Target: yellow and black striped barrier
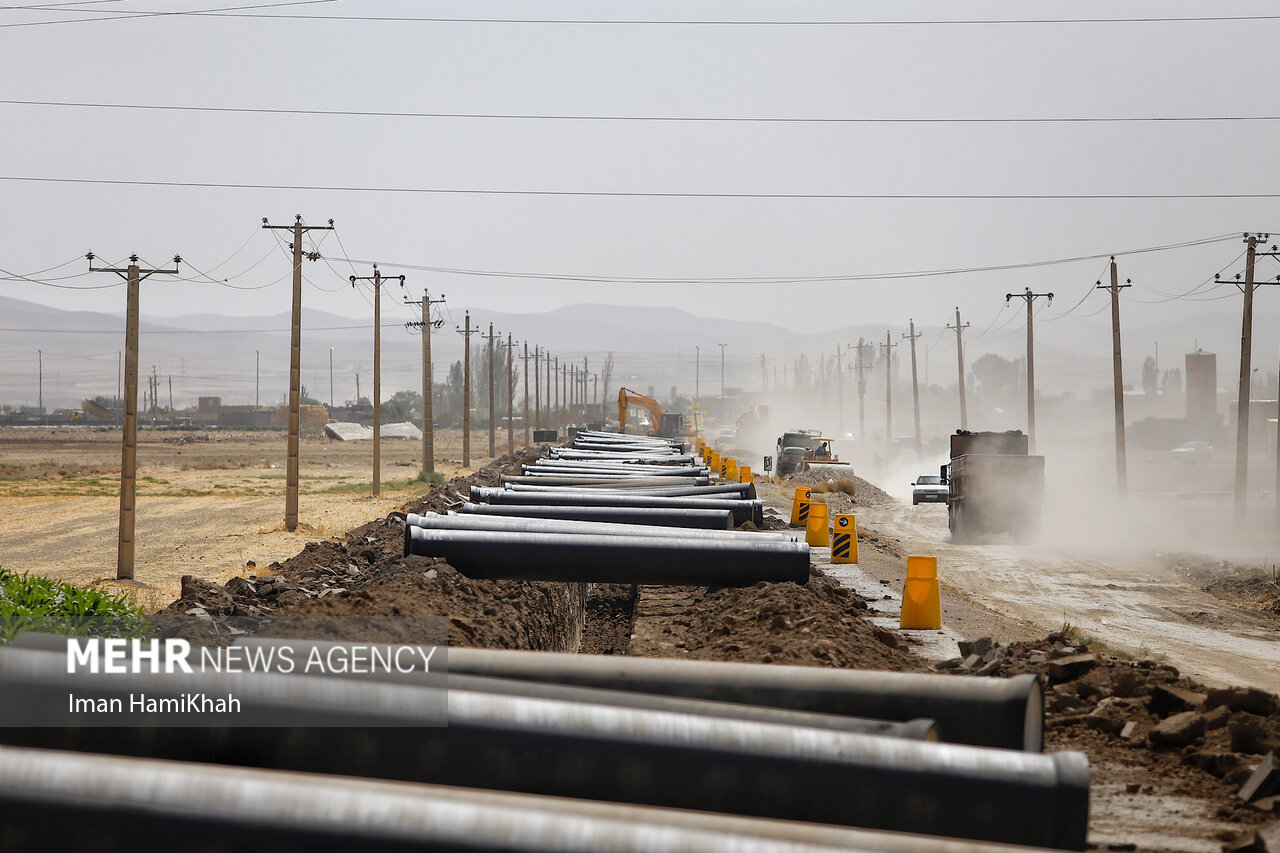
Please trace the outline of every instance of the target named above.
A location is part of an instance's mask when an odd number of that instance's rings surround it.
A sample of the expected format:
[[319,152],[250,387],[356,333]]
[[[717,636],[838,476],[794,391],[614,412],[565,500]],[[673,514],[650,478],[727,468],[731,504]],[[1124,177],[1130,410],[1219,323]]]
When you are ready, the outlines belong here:
[[790,523],[794,527],[802,527],[807,525],[811,498],[811,490],[807,487],[796,487]]
[[831,563],[859,563],[855,516],[851,514],[838,514],[835,518],[835,528],[832,542]]

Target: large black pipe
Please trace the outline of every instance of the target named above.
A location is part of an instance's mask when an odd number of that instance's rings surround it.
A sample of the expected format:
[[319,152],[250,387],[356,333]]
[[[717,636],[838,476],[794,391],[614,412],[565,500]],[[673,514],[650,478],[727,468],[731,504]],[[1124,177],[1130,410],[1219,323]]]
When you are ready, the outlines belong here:
[[623,474],[650,477],[682,477],[705,476],[709,473],[709,469],[703,466],[611,465],[585,465],[581,466],[561,465],[522,465],[522,473],[538,473],[580,475],[594,476],[604,474]]
[[593,535],[637,535],[652,538],[702,538],[738,541],[758,541],[762,538],[778,541],[796,541],[804,537],[802,532],[769,532],[726,530],[714,530],[537,518],[529,518],[468,514],[452,514],[444,515],[429,513],[424,515],[408,514],[405,523],[416,527],[446,529],[499,530],[529,533],[573,533]]
[[702,486],[650,486],[630,488],[604,485],[575,487],[571,486],[546,486],[538,484],[508,483],[504,476],[503,481],[509,491],[522,492],[582,493],[593,494],[616,490],[631,494],[664,497],[690,497],[711,496],[750,500],[756,497],[755,483],[730,483]]
[[[285,736],[264,728],[226,728],[214,733],[173,728],[123,729],[11,727],[0,729],[0,740],[15,745],[59,745],[67,748],[358,775],[654,805],[906,831],[1083,850],[1087,825],[1088,768],[1081,753],[1033,754],[688,715],[449,690],[447,727],[336,729],[297,728]],[[53,692],[62,703],[67,690],[64,655],[7,650],[0,654],[0,675],[10,677],[22,670],[10,664],[11,654],[45,658],[43,678],[29,679],[0,695],[5,703],[28,703],[34,694]],[[326,679],[366,691],[413,690],[404,686]],[[122,689],[147,692],[148,678],[113,676]],[[271,678],[307,682],[311,676],[289,675]]]
[[687,497],[654,497],[642,495],[616,494],[602,494],[598,496],[589,494],[520,493],[502,489],[471,486],[470,498],[473,502],[500,505],[552,505],[637,507],[654,508],[663,507],[697,509],[728,509],[733,512],[735,527],[751,520],[756,526],[763,526],[763,505],[761,501]]
[[345,777],[0,746],[0,835],[11,849],[93,850],[108,853],[168,853],[181,844],[195,844],[199,849],[256,853],[303,849],[314,853],[488,851],[560,853],[684,851],[697,850],[712,853],[765,853],[783,848],[796,853],[837,850],[894,853],[1018,853],[1018,849],[949,839],[668,809],[421,784],[411,785]]
[[626,454],[604,451],[562,449],[558,450],[554,448],[548,452],[553,459],[582,460],[623,459],[645,462],[655,462],[689,464],[697,461],[695,457],[685,454],[673,454],[639,453]]
[[900,721],[915,718],[935,719],[943,741],[1034,752],[1043,749],[1043,704],[1040,683],[1032,674],[1006,678],[962,678],[942,675],[821,669],[767,664],[715,663],[626,657],[464,649],[452,649],[449,666],[453,672],[504,678],[515,678],[733,702]]
[[613,535],[607,536],[555,533],[523,533],[506,531],[433,529],[405,525],[404,553],[443,558],[465,575],[475,578],[610,583],[727,586],[749,586],[761,581],[807,583],[809,576],[809,549],[807,543],[772,540],[667,539]]
[[625,507],[574,506],[522,506],[464,503],[457,508],[461,514],[468,514],[589,521],[635,525],[648,525],[697,529],[727,530],[733,528],[733,513],[726,510]]

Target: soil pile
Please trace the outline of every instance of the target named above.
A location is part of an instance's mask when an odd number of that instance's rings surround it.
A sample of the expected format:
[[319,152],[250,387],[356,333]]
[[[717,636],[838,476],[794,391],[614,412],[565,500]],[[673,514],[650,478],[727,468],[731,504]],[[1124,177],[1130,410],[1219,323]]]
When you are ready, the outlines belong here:
[[916,671],[923,666],[894,632],[885,630],[862,618],[868,602],[823,574],[813,574],[806,585],[760,583],[744,588],[642,587],[635,632],[629,653],[635,655],[844,668]]
[[[1153,792],[1150,783],[1157,783],[1163,796],[1184,796],[1210,802],[1216,810],[1216,818],[1243,828],[1275,821],[1280,813],[1280,798],[1268,794],[1246,803],[1238,794],[1267,754],[1280,748],[1280,697],[1254,688],[1212,689],[1181,675],[1174,666],[1150,660],[1121,660],[1092,649],[1079,640],[1056,632],[1037,642],[1000,644],[984,639],[959,644],[963,656],[937,664],[936,669],[959,674],[1004,677],[1027,672],[1040,675],[1046,696],[1046,750],[1075,749],[1085,752],[1094,768],[1108,767],[1108,776],[1132,779],[1125,788],[1130,796]],[[1280,776],[1274,792],[1280,795]]]
[[1280,572],[1275,565],[1259,567],[1220,561],[1196,554],[1174,553],[1163,555],[1164,561],[1181,574],[1195,581],[1204,591],[1218,599],[1241,608],[1280,616]]
[[850,480],[856,485],[856,495],[850,496],[840,492],[831,493],[827,496],[833,498],[843,497],[848,500],[850,508],[860,506],[881,506],[895,503],[895,499],[876,486],[865,480],[852,474],[848,469],[814,467],[807,471],[788,476],[782,480],[784,485],[818,485],[829,481],[834,483],[843,480]]

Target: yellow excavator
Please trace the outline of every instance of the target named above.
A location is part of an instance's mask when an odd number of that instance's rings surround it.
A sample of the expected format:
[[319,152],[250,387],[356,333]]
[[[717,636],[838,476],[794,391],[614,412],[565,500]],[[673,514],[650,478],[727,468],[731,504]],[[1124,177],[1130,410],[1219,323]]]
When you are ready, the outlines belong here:
[[676,438],[685,437],[689,434],[684,415],[679,413],[666,413],[655,399],[631,390],[621,386],[618,396],[618,410],[619,432],[626,433],[628,405],[639,406],[649,411],[651,418],[650,434],[668,438]]

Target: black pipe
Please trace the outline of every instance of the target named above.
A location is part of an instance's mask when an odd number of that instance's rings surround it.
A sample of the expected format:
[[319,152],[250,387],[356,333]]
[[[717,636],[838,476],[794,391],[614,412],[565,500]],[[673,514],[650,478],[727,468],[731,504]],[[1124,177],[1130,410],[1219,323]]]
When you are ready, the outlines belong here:
[[504,476],[502,480],[508,491],[524,492],[582,493],[597,494],[603,491],[619,490],[634,494],[663,497],[734,496],[735,498],[751,500],[757,498],[754,483],[731,483],[702,486],[643,486],[639,487],[598,485],[590,486],[554,486],[537,484],[509,483]]
[[758,541],[763,538],[779,541],[796,541],[803,537],[803,533],[789,532],[752,532],[732,530],[712,530],[538,518],[523,518],[503,516],[464,514],[442,515],[430,513],[424,515],[408,514],[405,523],[416,527],[446,529],[494,530],[529,533],[570,533],[602,535],[637,535],[652,538],[702,538],[738,541]]
[[572,487],[572,485],[541,485],[533,483],[505,483],[508,492],[534,492],[560,494],[598,494],[602,492],[618,491],[627,494],[643,494],[650,497],[699,497],[730,498],[741,501],[755,501],[755,483],[720,483],[716,485],[648,485],[634,488],[619,488],[606,485],[584,485],[584,487]]
[[594,476],[604,474],[623,474],[650,477],[683,477],[706,476],[710,470],[704,466],[608,465],[586,465],[582,466],[560,465],[523,465],[522,474],[543,473],[561,475],[581,475]]
[[[1088,767],[1083,755],[1072,751],[1042,755],[705,717],[449,690],[447,727],[334,729],[300,728],[283,734],[261,727],[193,731],[179,728],[63,728],[7,727],[0,730],[2,742],[251,765],[515,791],[905,831],[1080,850],[1084,848],[1088,801]],[[65,703],[64,655],[8,650],[0,655],[0,673],[11,675],[5,659],[11,654],[38,655],[48,660],[46,679],[21,685],[23,692],[4,691],[2,702],[29,702],[31,689],[52,688]],[[400,686],[324,678],[367,691],[411,689]],[[111,676],[126,689],[148,683],[134,675]],[[314,678],[294,674],[272,678],[302,683]]]
[[578,506],[519,506],[464,503],[458,507],[460,513],[467,514],[590,521],[636,525],[646,525],[700,529],[725,530],[733,528],[733,514],[728,510],[623,507]]
[[[640,475],[609,475],[597,476],[575,475],[546,475],[531,474],[527,475],[502,475],[504,482],[513,482],[527,484],[578,486],[585,485],[608,485],[617,484],[621,487],[638,486],[657,486],[664,487],[670,485],[670,478],[662,477],[647,477]],[[694,485],[710,485],[710,479],[706,476],[684,478]]]
[[91,849],[113,853],[166,853],[184,840],[199,839],[198,848],[249,853],[302,850],[319,853],[485,851],[575,853],[608,849],[617,853],[651,853],[663,838],[668,848],[716,853],[766,853],[783,846],[798,853],[832,849],[897,853],[1018,853],[1017,849],[979,843],[820,825],[433,785],[411,785],[345,777],[9,747],[0,747],[0,834],[12,849]]
[[473,502],[500,505],[555,505],[637,507],[653,508],[664,507],[681,508],[730,509],[734,514],[734,527],[751,520],[758,527],[763,526],[763,505],[761,501],[687,497],[653,497],[641,495],[617,494],[603,494],[599,495],[581,494],[564,495],[543,493],[534,494],[513,492],[507,490],[472,486],[470,490],[470,498]]
[[553,449],[549,452],[550,458],[556,459],[577,460],[625,459],[643,462],[654,462],[688,464],[697,461],[695,457],[685,454],[663,454],[649,453],[623,454],[604,451],[598,451],[563,449]]
[[468,649],[451,649],[451,672],[503,678],[516,678],[695,698],[900,721],[915,718],[934,719],[945,742],[1039,752],[1043,743],[1043,706],[1041,686],[1034,675],[1022,675],[1007,679],[954,677],[942,675],[819,669],[768,664],[714,663],[625,657]]
[[427,528],[405,525],[404,555],[442,557],[459,571],[471,578],[610,583],[721,586],[749,586],[761,581],[807,583],[809,576],[809,549],[807,543],[771,540],[735,540],[545,533]]

